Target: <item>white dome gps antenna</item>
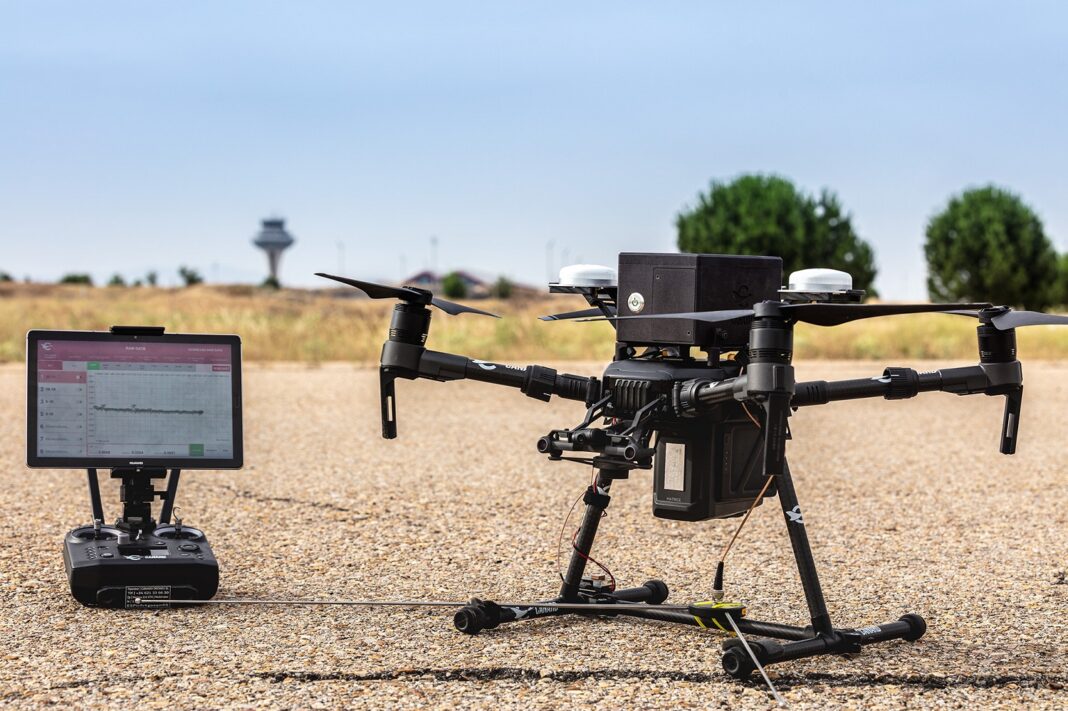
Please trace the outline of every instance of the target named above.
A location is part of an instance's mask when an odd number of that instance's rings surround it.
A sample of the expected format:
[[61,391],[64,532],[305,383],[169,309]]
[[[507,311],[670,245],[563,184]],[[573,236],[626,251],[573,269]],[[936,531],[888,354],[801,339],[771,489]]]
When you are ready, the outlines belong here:
[[819,292],[828,292],[847,291],[852,289],[852,276],[846,272],[834,269],[820,268],[811,268],[790,273],[788,284],[788,289],[792,291]]
[[607,266],[587,264],[576,264],[563,267],[560,271],[558,281],[552,286],[569,287],[616,287],[618,282],[616,270]]
[[785,302],[823,302],[854,303],[862,301],[864,294],[863,290],[854,290],[851,274],[840,270],[825,268],[810,268],[793,272],[789,275],[787,286],[779,291],[780,298]]

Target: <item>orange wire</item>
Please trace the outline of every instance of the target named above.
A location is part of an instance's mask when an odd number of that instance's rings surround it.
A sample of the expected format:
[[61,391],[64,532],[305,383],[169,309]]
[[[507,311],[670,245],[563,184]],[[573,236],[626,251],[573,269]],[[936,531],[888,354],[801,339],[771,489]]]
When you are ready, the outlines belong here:
[[766,481],[760,492],[753,500],[735,531],[731,539],[724,549],[719,562],[725,562],[726,557],[752,512],[761,500],[768,488],[774,476],[768,476]]

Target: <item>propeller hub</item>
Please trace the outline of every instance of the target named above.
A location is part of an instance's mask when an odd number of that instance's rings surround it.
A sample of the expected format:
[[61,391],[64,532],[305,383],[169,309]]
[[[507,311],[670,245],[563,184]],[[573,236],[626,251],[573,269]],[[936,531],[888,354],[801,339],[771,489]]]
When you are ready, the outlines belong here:
[[765,301],[754,304],[753,309],[755,318],[777,318],[782,319],[786,317],[781,308],[781,303],[772,301]]
[[981,309],[978,313],[979,320],[984,323],[990,323],[993,318],[1011,311],[1010,307],[1006,306],[992,306],[987,308]]
[[406,302],[410,304],[424,305],[429,305],[433,299],[433,295],[431,291],[418,287],[404,285],[403,291],[409,292],[410,296],[400,297]]

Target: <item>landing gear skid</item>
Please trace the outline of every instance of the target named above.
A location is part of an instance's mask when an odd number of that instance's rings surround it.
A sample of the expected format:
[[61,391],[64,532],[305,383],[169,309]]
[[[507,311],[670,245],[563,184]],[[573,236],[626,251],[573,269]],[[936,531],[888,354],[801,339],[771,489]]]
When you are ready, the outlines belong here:
[[660,580],[651,580],[638,587],[619,590],[606,589],[583,575],[597,528],[610,499],[608,493],[613,480],[627,478],[629,470],[601,462],[593,487],[589,487],[584,497],[586,507],[559,596],[539,603],[518,605],[499,605],[492,601],[475,598],[454,614],[454,625],[460,632],[473,635],[506,623],[567,614],[608,617],[622,615],[724,631],[732,636],[723,642],[722,666],[727,675],[740,680],[747,679],[757,667],[742,642],[733,632],[731,622],[746,637],[750,648],[762,666],[818,655],[854,653],[871,644],[897,639],[916,641],[926,632],[926,623],[918,614],[907,614],[895,621],[855,629],[833,627],[826,609],[788,467],[778,481],[779,496],[811,618],[811,625],[804,627],[752,620],[741,605],[718,602],[700,602],[685,606],[663,605],[669,594],[668,586]]
[[[493,629],[506,622],[569,614],[603,616],[629,615],[657,619],[669,618],[653,617],[648,613],[680,615],[685,613],[655,609],[667,598],[669,592],[666,584],[659,580],[649,580],[640,587],[621,590],[610,593],[602,593],[592,588],[592,581],[587,578],[583,582],[578,601],[568,601],[560,598],[527,605],[512,605],[502,606],[492,601],[475,598],[455,613],[453,621],[457,631],[473,635],[485,630]],[[555,605],[577,603],[562,609]],[[588,611],[579,609],[583,605],[588,605],[592,608]]]

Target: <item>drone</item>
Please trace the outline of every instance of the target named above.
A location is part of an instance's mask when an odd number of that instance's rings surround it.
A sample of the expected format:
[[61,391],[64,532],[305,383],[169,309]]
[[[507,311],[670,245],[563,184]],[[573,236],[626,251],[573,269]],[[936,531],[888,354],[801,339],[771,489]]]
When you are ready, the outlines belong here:
[[[1016,451],[1023,391],[1023,368],[1016,355],[1016,328],[1038,325],[1068,325],[1068,317],[979,303],[915,304],[866,304],[847,273],[823,268],[794,272],[782,288],[782,260],[776,257],[699,254],[620,253],[617,269],[588,265],[565,267],[549,292],[583,296],[589,308],[543,317],[546,321],[604,321],[615,327],[614,357],[599,378],[567,374],[542,365],[518,367],[427,349],[432,307],[449,314],[495,315],[439,298],[426,288],[388,286],[322,273],[317,275],[357,288],[373,299],[397,299],[379,368],[382,435],[389,440],[398,436],[396,380],[475,380],[516,389],[535,400],[548,401],[554,396],[583,403],[586,415],[571,427],[552,430],[537,440],[537,451],[552,461],[574,461],[593,467],[592,482],[581,496],[585,506],[557,597],[538,602],[509,604],[473,598],[453,615],[456,629],[471,635],[509,623],[562,615],[627,616],[724,631],[722,669],[737,680],[748,677],[765,666],[805,657],[860,652],[864,646],[899,639],[915,641],[927,631],[923,617],[911,612],[897,620],[855,628],[835,627],[828,612],[786,455],[790,417],[803,408],[859,398],[907,399],[928,392],[1005,397],[999,450],[1006,455]],[[613,577],[589,571],[591,564],[608,571],[590,555],[614,483],[636,470],[653,471],[652,513],[655,517],[682,521],[739,518],[740,523],[717,564],[711,599],[683,605],[667,604],[668,586],[656,579],[637,587],[618,588]],[[793,363],[793,329],[799,322],[828,328],[862,319],[916,313],[943,313],[977,320],[978,364],[923,372],[906,367],[887,367],[881,374],[865,379],[796,381]],[[724,600],[725,557],[756,506],[777,495],[807,605],[810,626],[798,626],[752,619],[745,605]]]

